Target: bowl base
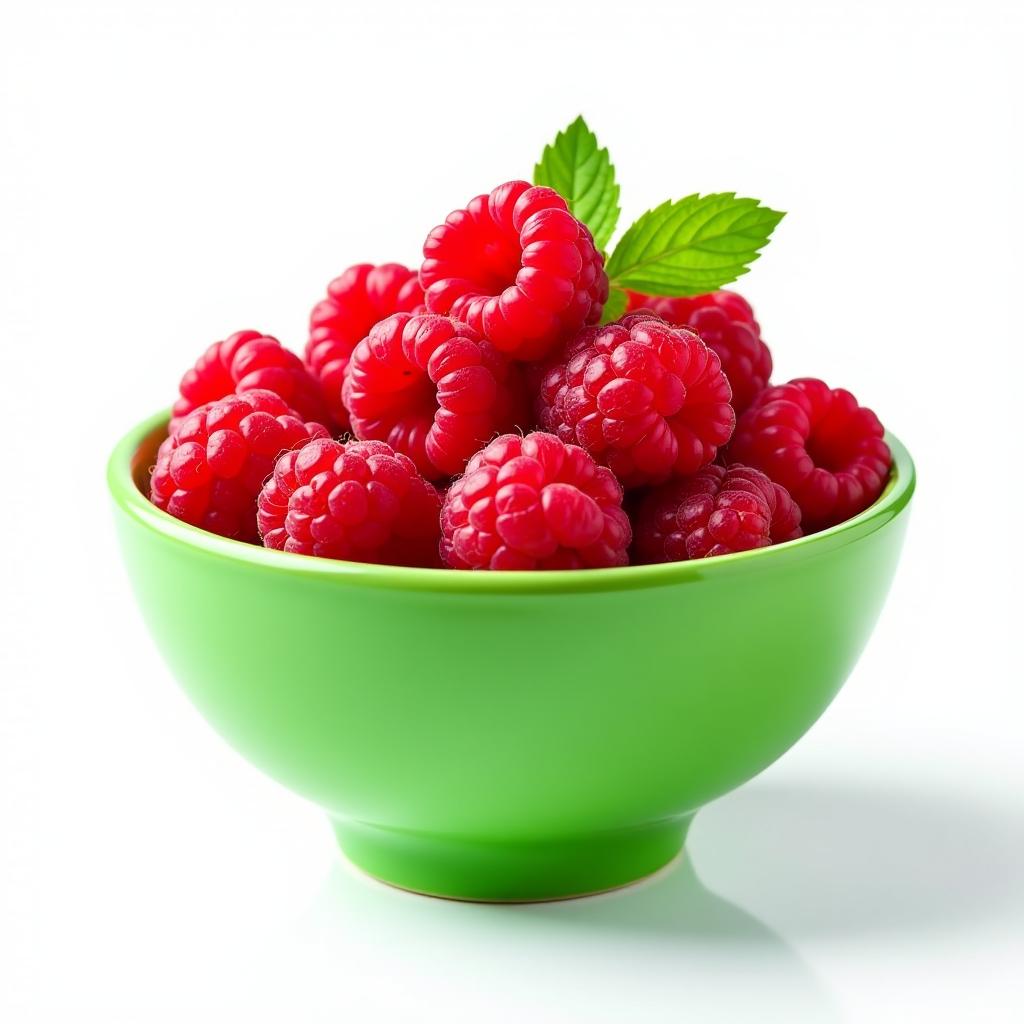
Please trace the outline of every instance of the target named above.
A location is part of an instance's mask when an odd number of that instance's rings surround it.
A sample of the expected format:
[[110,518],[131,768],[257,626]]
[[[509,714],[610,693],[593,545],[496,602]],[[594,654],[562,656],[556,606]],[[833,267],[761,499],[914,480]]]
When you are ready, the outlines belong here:
[[651,875],[671,861],[681,850],[693,814],[631,829],[560,838],[545,842],[478,840],[385,828],[343,819],[331,819],[339,845],[349,860],[374,878],[404,890],[445,899],[480,902],[538,902],[573,898],[617,889]]

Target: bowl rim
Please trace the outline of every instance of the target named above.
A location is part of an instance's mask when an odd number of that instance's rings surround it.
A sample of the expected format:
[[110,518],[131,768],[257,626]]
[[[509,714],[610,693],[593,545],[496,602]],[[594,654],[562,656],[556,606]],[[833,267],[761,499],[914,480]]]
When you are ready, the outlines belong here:
[[884,491],[872,505],[847,521],[812,535],[777,545],[708,559],[600,569],[523,572],[506,571],[478,572],[379,565],[313,557],[274,550],[212,534],[177,519],[152,504],[136,484],[135,475],[143,446],[156,440],[156,434],[165,432],[170,410],[163,410],[139,422],[117,442],[107,464],[107,484],[116,507],[139,525],[184,548],[254,567],[351,585],[390,589],[470,594],[496,594],[602,592],[680,585],[760,569],[778,568],[780,563],[819,556],[877,531],[907,508],[916,486],[916,470],[908,450],[888,431],[885,438],[893,454],[893,467]]

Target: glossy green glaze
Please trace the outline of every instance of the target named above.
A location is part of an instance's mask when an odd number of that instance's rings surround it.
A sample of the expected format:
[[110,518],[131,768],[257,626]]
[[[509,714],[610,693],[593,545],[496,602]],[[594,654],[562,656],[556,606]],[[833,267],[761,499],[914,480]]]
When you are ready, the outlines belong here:
[[402,887],[470,900],[551,899],[618,886],[654,871],[678,853],[693,811],[757,774],[790,747],[825,709],[851,670],[877,618],[897,564],[915,480],[911,458],[894,438],[894,477],[876,505],[842,526],[785,545],[711,560],[585,572],[473,573],[372,566],[295,556],[229,541],[182,524],[149,504],[141,491],[167,418],[161,414],[131,430],[112,454],[108,475],[124,559],[145,619],[169,666],[198,708],[225,738],[261,769],[328,811],[345,853],[368,872]]

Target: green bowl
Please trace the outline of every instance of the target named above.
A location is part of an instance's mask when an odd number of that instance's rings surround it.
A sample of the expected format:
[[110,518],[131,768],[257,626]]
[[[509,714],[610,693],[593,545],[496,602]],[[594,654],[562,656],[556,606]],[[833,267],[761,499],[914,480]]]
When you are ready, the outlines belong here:
[[710,560],[592,571],[476,573],[366,565],[287,554],[220,538],[179,522],[150,504],[142,492],[168,417],[160,413],[134,428],[116,447],[107,470],[123,557],[145,620],[170,668],[199,710],[228,741],[262,770],[327,811],[346,856],[375,877],[404,888],[451,898],[500,901],[556,899],[614,888],[654,872],[678,854],[696,810],[753,777],[786,751],[824,711],[853,667],[880,612],[898,561],[914,486],[914,466],[902,444],[889,437],[896,464],[888,487],[873,507],[838,527],[784,545]]

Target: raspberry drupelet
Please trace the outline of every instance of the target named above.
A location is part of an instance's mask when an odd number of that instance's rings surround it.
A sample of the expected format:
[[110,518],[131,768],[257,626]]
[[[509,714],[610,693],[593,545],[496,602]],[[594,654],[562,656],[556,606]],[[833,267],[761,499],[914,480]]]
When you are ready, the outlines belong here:
[[350,442],[346,444],[327,438],[319,438],[281,456],[258,497],[258,523],[264,546],[295,553],[370,563],[430,567],[440,567],[438,550],[440,498],[435,488],[418,473],[411,460],[380,441]]
[[329,436],[326,427],[314,422],[303,422],[278,394],[256,388],[202,406],[183,417],[159,449],[150,484],[151,502],[179,519],[225,537],[259,543],[255,502],[265,480],[271,475],[278,455],[313,438]]
[[811,533],[842,522],[866,508],[880,495],[890,472],[892,454],[884,440],[882,425],[872,410],[861,406],[849,391],[831,388],[819,379],[802,378],[764,390],[740,419],[728,456],[760,469],[772,479],[787,488],[802,511],[804,530]]
[[349,419],[342,403],[342,390],[346,368],[355,346],[368,335],[374,324],[394,313],[423,311],[423,294],[416,272],[398,263],[358,264],[348,268],[328,284],[327,295],[312,310],[305,353],[306,364],[321,385],[325,402],[335,422],[345,428]]
[[634,549],[638,562],[653,563],[697,559],[759,548],[800,537],[800,510],[787,491],[756,469],[738,464],[727,466],[713,464],[688,477],[671,481],[653,489],[645,495],[634,517],[635,534]]
[[659,483],[671,477],[689,475],[715,459],[718,448],[729,440],[735,423],[730,387],[717,356],[692,330],[672,327],[656,316],[636,312],[610,325],[583,328],[567,346],[561,359],[550,366],[543,377],[537,405],[539,424],[565,442],[578,444],[611,469],[626,488]]
[[565,200],[555,190],[513,180],[471,200],[465,209],[456,210],[426,238],[420,277],[428,310],[466,321],[498,349],[519,360],[532,361],[544,357],[586,323],[597,323],[608,295],[608,281],[602,258],[587,227],[570,214]]
[[564,444],[551,434],[536,432],[524,436],[510,434],[497,438],[471,460],[464,475],[450,487],[441,513],[442,557],[451,568],[505,570],[598,568],[625,565],[632,529],[621,506],[623,491],[613,474],[577,446]]
[[750,304],[736,292],[721,290],[703,295],[677,298],[648,296],[637,293],[629,293],[629,309],[647,308],[672,325],[689,327],[697,332],[705,343],[717,353],[733,391],[732,403],[737,414],[743,412],[770,380],[773,365],[770,351],[760,336],[760,329]]
[[251,330],[236,333],[210,346],[182,378],[179,389],[180,395],[173,408],[170,428],[172,432],[182,419],[199,406],[222,399],[228,395],[257,389],[271,391],[279,395],[291,410],[302,419],[329,423],[330,414],[322,398],[319,386],[296,354],[283,347],[277,339]]
[[353,352],[343,396],[354,434],[361,440],[382,440],[409,457],[424,476],[433,480],[461,473],[470,457],[495,434],[518,427],[526,417],[526,401],[520,370],[466,324],[438,315],[399,313],[378,323]]

